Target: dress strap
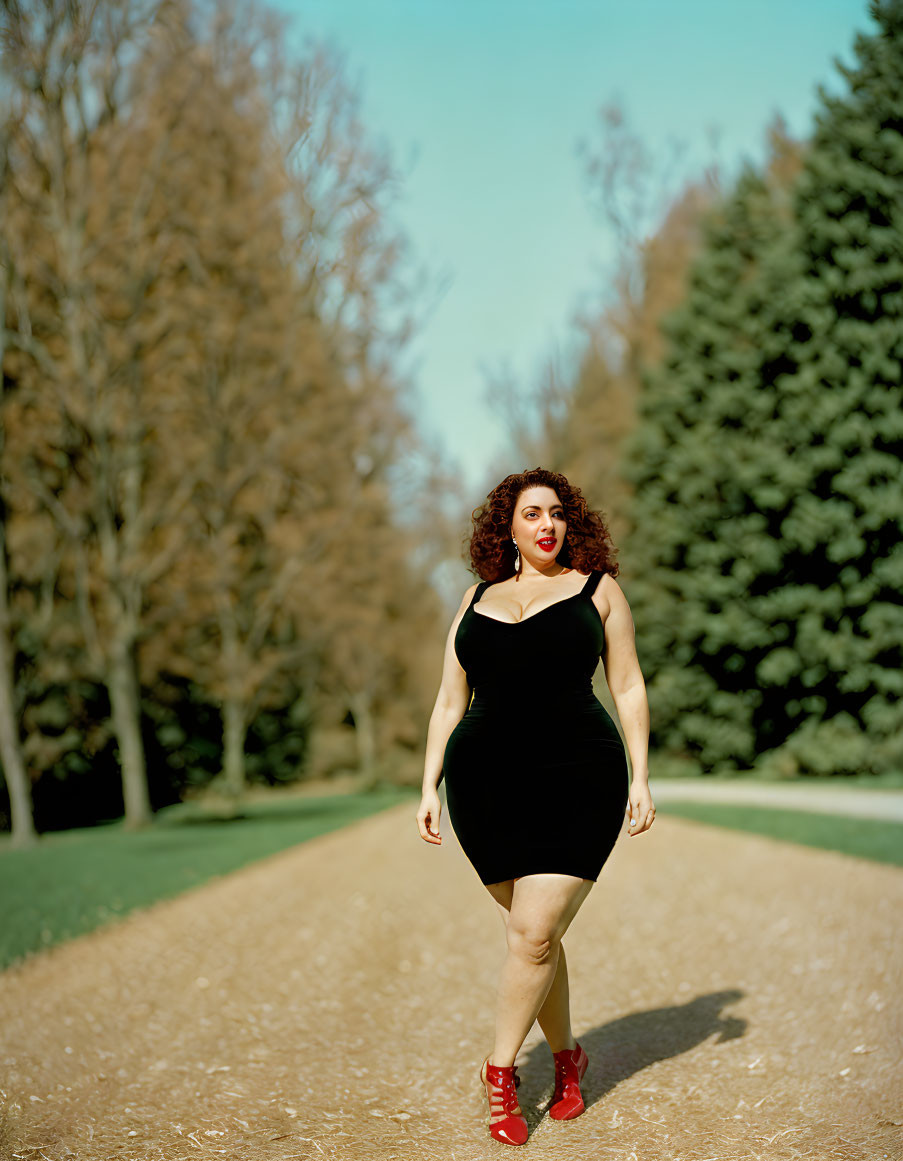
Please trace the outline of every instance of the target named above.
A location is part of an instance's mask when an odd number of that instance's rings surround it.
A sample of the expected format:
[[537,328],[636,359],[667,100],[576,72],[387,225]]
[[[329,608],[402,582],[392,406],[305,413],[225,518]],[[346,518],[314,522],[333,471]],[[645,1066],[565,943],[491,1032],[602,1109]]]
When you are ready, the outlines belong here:
[[592,570],[581,591],[582,595],[591,596],[594,592],[604,574],[601,570]]
[[469,608],[472,608],[475,603],[479,600],[489,583],[488,581],[483,581],[478,584],[470,603]]

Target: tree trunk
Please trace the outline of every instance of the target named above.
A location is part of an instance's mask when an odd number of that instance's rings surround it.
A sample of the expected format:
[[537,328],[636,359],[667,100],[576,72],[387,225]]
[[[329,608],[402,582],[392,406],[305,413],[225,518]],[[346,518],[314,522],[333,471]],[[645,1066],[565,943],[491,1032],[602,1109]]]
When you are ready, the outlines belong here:
[[245,756],[244,752],[246,732],[244,707],[240,701],[232,698],[225,698],[222,709],[224,753],[223,764],[223,788],[228,795],[237,798],[241,796],[246,787]]
[[[5,502],[0,496],[0,759],[10,798],[12,842],[13,847],[31,846],[36,842],[37,834],[34,825],[30,781],[24,766],[15,707],[14,652],[8,594],[9,582],[5,529],[7,514]],[[7,247],[3,244],[4,269],[0,284],[0,401],[3,401],[4,385],[2,371],[6,349],[7,281],[11,268]],[[5,421],[0,419],[0,453],[5,452]],[[8,160],[4,149],[3,162]]]
[[0,524],[0,760],[9,793],[12,825],[12,846],[17,847],[31,846],[36,842],[37,834],[34,826],[30,784],[24,765],[18,731],[14,700],[14,652],[12,644],[9,612],[4,530]]
[[358,754],[358,768],[365,785],[372,782],[375,774],[376,760],[376,751],[375,728],[372,711],[372,699],[368,691],[357,691],[350,696],[350,705],[354,720]]
[[245,789],[245,764],[244,749],[246,733],[246,706],[238,692],[241,687],[240,677],[247,666],[247,659],[242,657],[239,641],[239,635],[234,610],[227,594],[222,592],[218,616],[221,641],[221,655],[228,691],[222,700],[223,751],[222,788],[226,794],[234,799],[239,798]]
[[140,702],[137,678],[132,651],[128,645],[118,642],[113,647],[107,684],[110,696],[114,730],[118,742],[125,811],[125,825],[127,829],[136,829],[148,824],[152,817],[147,781],[145,758],[140,727]]

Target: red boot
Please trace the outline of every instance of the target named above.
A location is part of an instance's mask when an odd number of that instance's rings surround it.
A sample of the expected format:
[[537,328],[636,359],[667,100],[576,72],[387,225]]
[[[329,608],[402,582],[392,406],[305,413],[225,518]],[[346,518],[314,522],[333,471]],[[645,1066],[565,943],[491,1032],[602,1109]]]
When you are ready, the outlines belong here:
[[553,1054],[555,1062],[555,1087],[549,1110],[550,1118],[561,1120],[575,1118],[583,1112],[585,1107],[579,1085],[588,1065],[588,1057],[580,1045],[576,1044],[574,1050],[562,1050]]
[[521,1079],[517,1076],[517,1066],[492,1066],[486,1058],[481,1068],[480,1078],[486,1088],[490,1109],[490,1119],[489,1124],[491,1135],[501,1142],[514,1145],[524,1144],[528,1136],[528,1128],[526,1120],[521,1113],[513,1111],[519,1108],[516,1091]]

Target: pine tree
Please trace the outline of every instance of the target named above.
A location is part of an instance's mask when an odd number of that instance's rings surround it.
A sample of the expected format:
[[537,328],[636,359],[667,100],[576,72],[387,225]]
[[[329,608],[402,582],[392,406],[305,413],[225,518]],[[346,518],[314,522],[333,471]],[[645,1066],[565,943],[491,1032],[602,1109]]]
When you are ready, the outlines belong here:
[[732,196],[704,223],[702,251],[691,269],[685,302],[662,323],[669,351],[660,368],[646,377],[638,430],[628,444],[628,477],[635,487],[631,529],[623,556],[631,561],[628,591],[636,620],[640,658],[647,675],[655,743],[679,770],[681,759],[715,770],[751,764],[756,754],[755,712],[759,698],[748,668],[770,648],[769,632],[749,606],[749,588],[775,548],[750,492],[761,471],[756,433],[767,429],[774,407],[772,393],[762,385],[762,359],[786,343],[769,303],[785,272],[787,216],[780,213],[778,195],[750,168],[741,175]]
[[[880,31],[856,37],[856,67],[837,66],[849,85],[846,95],[832,98],[823,91],[811,148],[794,196],[797,319],[789,352],[798,370],[780,381],[778,434],[794,451],[796,486],[762,508],[779,533],[782,552],[773,595],[759,604],[764,615],[787,628],[787,642],[761,665],[759,676],[766,693],[759,729],[767,741],[790,734],[773,758],[780,772],[840,773],[898,768],[903,760],[903,607],[899,598],[903,579],[903,471],[903,97],[903,2],[885,0],[870,6]],[[788,717],[797,727],[789,734]]]
[[758,766],[774,774],[879,772],[897,767],[903,755],[900,643],[903,639],[900,463],[903,405],[903,3],[873,4],[879,33],[856,38],[857,68],[839,66],[850,87],[843,97],[822,96],[815,134],[790,197],[747,172],[710,228],[707,245],[692,273],[687,302],[668,322],[669,352],[660,371],[649,379],[630,472],[637,488],[631,549],[644,567],[633,597],[641,655],[649,673],[654,737],[673,767],[688,759],[712,771]]

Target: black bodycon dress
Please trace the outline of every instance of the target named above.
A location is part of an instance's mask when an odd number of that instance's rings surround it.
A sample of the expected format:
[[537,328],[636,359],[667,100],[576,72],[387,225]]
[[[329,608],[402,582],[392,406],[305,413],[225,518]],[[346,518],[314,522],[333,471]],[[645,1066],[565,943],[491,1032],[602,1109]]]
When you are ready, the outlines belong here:
[[469,707],[449,738],[442,761],[449,815],[460,844],[484,885],[535,873],[560,873],[596,880],[620,833],[629,796],[626,752],[614,721],[593,693],[592,678],[605,645],[604,625],[591,597],[603,573],[592,571],[582,590],[516,623],[499,621],[475,609],[489,582],[481,582],[459,624],[453,647],[474,693]]

